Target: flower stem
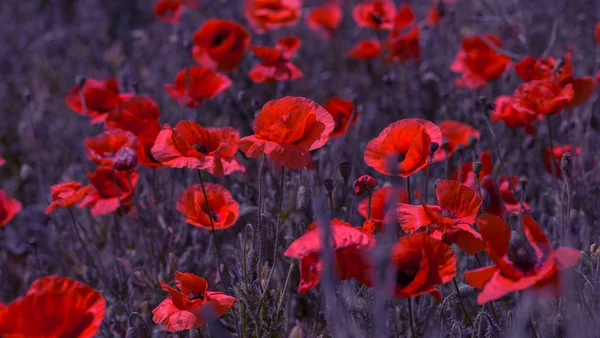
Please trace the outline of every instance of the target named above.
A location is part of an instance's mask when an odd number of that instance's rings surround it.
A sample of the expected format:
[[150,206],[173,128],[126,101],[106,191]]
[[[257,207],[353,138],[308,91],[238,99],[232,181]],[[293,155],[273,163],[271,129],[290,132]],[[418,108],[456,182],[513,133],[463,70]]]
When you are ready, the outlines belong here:
[[256,238],[258,234],[258,242],[259,248],[254,251],[258,251],[257,270],[257,274],[259,277],[261,272],[262,266],[263,240],[261,224],[262,218],[263,194],[263,174],[265,158],[265,155],[263,154],[260,161],[258,177],[258,188],[259,190],[257,212],[257,226],[253,228],[253,234],[252,238],[256,246]]
[[412,203],[411,202],[411,190],[410,181],[410,177],[409,175],[406,179],[407,190],[408,196],[408,204]]
[[472,325],[472,321],[465,307],[456,281],[456,278],[453,278],[453,283],[456,292],[463,311],[468,321],[468,325]]
[[368,191],[368,206],[367,219],[370,220],[371,218],[371,211],[372,199],[372,195],[371,191]]
[[417,337],[415,333],[414,323],[413,316],[414,316],[413,309],[413,300],[412,298],[408,298],[409,318],[409,325],[411,333],[411,337],[413,338]]

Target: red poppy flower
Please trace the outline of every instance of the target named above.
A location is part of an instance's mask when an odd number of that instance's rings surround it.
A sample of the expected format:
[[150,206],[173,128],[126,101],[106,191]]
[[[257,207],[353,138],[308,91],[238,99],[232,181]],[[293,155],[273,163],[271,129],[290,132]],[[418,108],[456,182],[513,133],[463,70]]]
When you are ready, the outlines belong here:
[[5,191],[0,189],[0,227],[4,226],[9,222],[20,212],[22,208],[22,204],[18,201],[9,197]]
[[174,129],[167,124],[157,137],[151,152],[154,158],[159,161],[165,166],[173,168],[183,168],[209,170],[214,176],[221,177],[224,175],[224,170],[220,152],[222,142],[220,137],[213,131],[206,129],[195,122],[191,120],[185,120],[177,123]]
[[356,122],[358,118],[358,114],[354,114],[354,116],[350,122],[354,108],[352,101],[344,100],[338,97],[330,97],[325,103],[323,107],[330,113],[333,118],[335,122],[335,127],[331,134],[331,138],[345,135],[346,130],[351,128]]
[[572,85],[568,84],[561,88],[559,84],[552,80],[536,80],[521,84],[515,91],[513,95],[516,101],[512,106],[516,111],[532,114],[550,115],[558,113],[562,110],[569,101],[573,99],[574,93]]
[[212,99],[225,90],[230,86],[232,82],[226,75],[217,73],[210,69],[199,66],[193,66],[179,71],[175,79],[175,85],[165,84],[164,87],[168,94],[174,99],[189,108],[195,108],[199,106],[204,99]]
[[[415,118],[410,118],[397,121],[391,124],[382,131],[377,138],[370,141],[365,148],[364,157],[365,162],[371,167],[380,172],[389,175],[396,174],[403,177],[408,177],[428,165],[428,160],[430,153],[430,142],[442,143],[442,136],[440,128],[431,122],[426,120]],[[390,161],[396,159],[393,157],[398,157],[398,163],[393,171],[390,167]]]
[[349,53],[350,57],[366,61],[371,60],[377,57],[381,54],[381,43],[377,40],[360,40]]
[[[88,115],[91,119],[92,124],[103,122],[106,118],[108,113],[123,101],[131,96],[131,94],[120,94],[118,81],[112,78],[102,81],[96,80],[91,78],[87,78],[82,89],[77,84],[70,90],[66,97],[66,105],[80,115]],[[83,101],[80,99],[83,97]]]
[[394,21],[396,14],[396,9],[394,3],[388,0],[373,0],[375,1],[355,5],[353,12],[354,19],[360,27],[365,27],[375,29],[392,29],[394,25]]
[[96,290],[84,283],[61,276],[50,276],[40,278],[34,281],[27,293],[0,310],[0,335],[4,337],[68,337],[87,338],[95,337],[100,328],[101,323],[105,315],[105,301],[101,294]]
[[159,280],[160,287],[165,291],[169,293],[169,297],[159,304],[152,312],[153,316],[152,320],[156,323],[162,323],[165,329],[170,332],[176,332],[186,330],[195,329],[203,326],[209,321],[206,317],[206,311],[212,312],[212,318],[217,319],[221,317],[235,305],[236,298],[225,294],[221,292],[208,291],[208,284],[206,280],[191,273],[182,273],[176,270],[175,275],[175,282],[177,289],[171,287]]
[[334,118],[323,108],[315,102],[309,99],[300,97],[286,97],[267,102],[254,120],[254,135],[243,137],[239,143],[239,147],[248,157],[255,158],[265,154],[276,163],[290,169],[298,169],[306,167],[310,160],[310,151],[320,148],[327,142],[335,126]]
[[[554,145],[551,151],[550,147],[545,147],[543,158],[543,164],[546,171],[560,179],[563,179],[563,174],[561,169],[560,164],[562,157],[565,153],[569,153],[575,158],[581,156],[581,147],[574,147],[570,145]],[[573,162],[576,163],[576,161]]]
[[[211,60],[208,64],[198,62],[203,66],[209,68],[216,63],[216,69],[220,71],[232,71],[239,65],[248,46],[250,41],[250,36],[244,27],[234,21],[215,19],[208,19],[203,24],[193,35],[193,39],[195,47],[206,53]],[[197,56],[198,51],[194,52]]]
[[340,24],[342,19],[343,14],[340,5],[332,2],[333,3],[327,3],[311,10],[306,19],[307,26],[312,30],[318,33],[322,38],[327,39],[331,38],[331,37]]
[[247,20],[257,33],[262,34],[268,31],[278,29],[282,27],[294,25],[301,18],[302,6],[302,0],[245,0],[244,13]]
[[415,22],[416,19],[414,13],[410,4],[402,4],[398,9],[397,14],[394,21],[395,26],[394,27],[397,31],[408,27]]
[[88,157],[91,161],[98,165],[111,167],[113,166],[114,158],[119,150],[122,148],[135,148],[137,145],[137,138],[133,133],[118,129],[111,129],[113,130],[108,130],[93,138],[88,137],[85,141],[85,145]]
[[[415,297],[424,294],[430,294],[435,297],[438,302],[441,302],[441,293],[433,286],[442,285],[453,279],[456,273],[456,257],[450,246],[421,232],[414,235],[401,237],[391,250],[391,261],[396,270],[395,275],[394,296],[404,298]],[[367,285],[372,286],[370,280]]]
[[2,154],[0,154],[0,167],[4,165],[6,162],[4,158],[3,159]]
[[590,98],[594,91],[595,86],[593,78],[589,76],[584,77],[572,79],[569,84],[572,85],[574,94],[572,99],[566,103],[566,108],[571,110],[580,105],[584,103]]
[[369,175],[363,175],[358,178],[355,182],[354,187],[354,191],[355,195],[359,195],[363,192],[371,192],[378,185],[378,181],[376,179]]
[[[489,80],[493,80],[499,78],[505,71],[508,67],[510,60],[508,56],[500,54],[487,44],[487,42],[480,36],[473,36],[462,39],[461,48],[455,58],[451,66],[451,70],[457,73],[461,73],[461,78],[457,79],[456,86],[477,89],[484,87]],[[487,40],[499,47],[503,46],[502,42],[497,36],[491,35],[486,35]]]
[[177,202],[177,210],[186,216],[186,222],[196,226],[208,229],[212,229],[209,214],[212,218],[215,230],[220,230],[228,228],[236,222],[239,215],[239,205],[233,198],[230,192],[223,186],[217,184],[205,183],[205,191],[208,198],[210,210],[206,210],[206,202],[200,184],[196,184],[189,187],[182,193]]
[[[224,175],[228,175],[236,171],[239,171],[245,173],[246,169],[239,159],[235,156],[238,150],[238,143],[240,138],[239,131],[231,127],[225,127],[221,128],[208,128],[208,130],[215,133],[221,140],[221,146],[218,152],[220,156],[223,168]],[[211,174],[215,175],[213,168],[212,167],[207,169]]]
[[595,27],[594,34],[595,39],[598,45],[599,43],[600,45],[600,22],[598,22]]
[[434,5],[428,12],[426,18],[426,23],[430,26],[438,26],[440,22],[441,19],[439,5]]
[[[335,257],[337,272],[337,278],[340,280],[346,280],[354,278],[360,283],[364,283],[368,277],[364,274],[367,270],[368,262],[363,251],[368,248],[374,245],[374,237],[356,228],[354,228],[348,223],[335,219],[330,222],[332,248],[335,253]],[[298,293],[305,293],[316,286],[319,282],[322,268],[322,263],[319,255],[323,249],[322,237],[320,228],[313,224],[312,229],[293,242],[284,253],[285,256],[295,258],[300,260],[300,282],[298,288]]]
[[302,71],[295,66],[290,60],[300,46],[301,43],[298,37],[290,36],[279,40],[275,48],[258,46],[251,46],[251,51],[262,61],[249,72],[249,76],[253,82],[258,83],[281,81],[293,81],[303,76]]
[[439,149],[435,152],[433,160],[435,162],[444,160],[452,156],[453,153],[458,150],[458,146],[468,147],[469,143],[469,139],[473,138],[478,141],[480,138],[480,132],[469,125],[456,121],[448,120],[440,123],[439,127],[442,133],[442,142],[448,141],[447,146],[442,147],[441,143]]
[[484,249],[480,234],[472,228],[474,224],[482,202],[475,191],[457,181],[443,180],[436,186],[436,195],[440,206],[426,205],[417,190],[415,193],[421,202],[421,205],[398,204],[397,211],[401,228],[408,233],[414,233],[423,228],[429,228],[429,234],[433,237],[444,241],[450,244],[456,243],[462,250],[470,254],[474,254]]
[[154,6],[154,11],[156,16],[161,20],[167,23],[174,23],[179,22],[182,12],[186,8],[195,8],[198,6],[198,2],[195,0],[159,0]]
[[[377,190],[372,194],[371,201],[371,219],[379,232],[384,224],[394,221],[396,214],[395,207],[389,209],[387,204],[390,198],[392,193],[396,192],[398,196],[396,202],[399,203],[408,203],[408,191],[404,188],[387,186]],[[365,198],[358,203],[358,211],[363,217],[368,218],[369,198]]]
[[[94,188],[90,193],[85,196],[78,206],[80,208],[91,206],[91,211],[93,216],[100,216],[114,212],[121,206],[126,209],[131,206],[132,197],[139,177],[137,171],[134,169],[128,172],[122,171],[115,171],[111,168],[105,167],[99,167],[93,172],[88,172],[88,179]],[[133,191],[128,180],[128,175],[130,175]]]
[[63,207],[71,207],[81,200],[85,196],[92,192],[93,188],[91,185],[85,186],[77,182],[72,181],[70,182],[54,185],[50,188],[51,192],[52,203],[49,205],[45,211],[46,214],[49,214],[53,211],[60,206]]
[[519,100],[510,96],[498,96],[494,102],[495,107],[491,114],[491,121],[503,121],[509,128],[523,128],[528,135],[535,135],[537,131],[533,123],[541,119],[541,115],[532,113],[528,111],[518,110],[514,108],[514,105],[518,104]]
[[526,238],[511,239],[516,233],[512,234],[509,226],[499,217],[492,215],[484,215],[478,218],[478,228],[482,235],[486,251],[495,265],[465,272],[465,280],[474,287],[483,289],[477,298],[479,305],[499,299],[508,293],[533,288],[539,296],[549,295],[558,298],[563,292],[560,281],[563,271],[577,264],[579,257],[579,251],[568,247],[559,247],[555,251],[539,224],[529,215],[522,217],[523,232]]
[[419,40],[420,28],[416,25],[407,33],[403,35],[397,30],[390,32],[389,38],[385,46],[390,50],[390,54],[385,58],[389,62],[404,62],[410,59],[417,61],[420,59],[421,54]]

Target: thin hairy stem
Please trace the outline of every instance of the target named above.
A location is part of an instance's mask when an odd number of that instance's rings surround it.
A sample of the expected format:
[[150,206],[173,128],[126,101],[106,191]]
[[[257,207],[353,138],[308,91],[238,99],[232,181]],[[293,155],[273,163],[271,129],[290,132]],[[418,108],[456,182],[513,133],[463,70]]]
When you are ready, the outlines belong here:
[[456,292],[463,311],[468,321],[468,325],[472,325],[473,322],[472,321],[467,311],[462,299],[458,285],[456,281],[456,278],[453,278],[453,283]]

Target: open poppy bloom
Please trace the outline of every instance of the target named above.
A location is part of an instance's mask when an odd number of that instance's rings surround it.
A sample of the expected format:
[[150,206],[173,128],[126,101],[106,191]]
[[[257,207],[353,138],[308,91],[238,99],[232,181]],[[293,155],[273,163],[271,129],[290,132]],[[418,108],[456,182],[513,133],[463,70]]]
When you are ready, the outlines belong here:
[[279,28],[293,25],[300,19],[302,10],[302,0],[245,0],[244,10],[244,14],[247,20],[257,33],[262,34],[268,31],[279,29]]
[[[243,173],[245,173],[246,169],[239,159],[235,156],[238,150],[238,143],[240,138],[239,131],[231,127],[225,127],[221,128],[208,128],[208,130],[215,133],[221,140],[221,146],[218,152],[219,153],[223,168],[223,174],[228,175],[236,171]],[[215,175],[213,168],[211,167],[207,169],[211,174]]]
[[154,6],[154,10],[155,14],[158,18],[164,22],[169,23],[174,23],[179,22],[181,17],[182,11],[186,8],[196,8],[198,4],[197,0],[159,0]]
[[331,2],[312,9],[306,19],[306,23],[309,28],[319,34],[322,38],[327,39],[331,38],[331,37],[340,24],[342,19],[342,11],[339,4]]
[[519,112],[533,114],[550,115],[558,113],[564,108],[567,103],[573,99],[574,95],[573,85],[569,84],[562,87],[554,80],[536,80],[521,84],[515,91],[513,95],[516,101],[511,107]]
[[393,30],[390,34],[386,46],[390,50],[390,54],[385,58],[389,62],[404,62],[411,59],[417,61],[420,59],[421,53],[419,41],[420,28],[415,25],[408,33],[404,34],[397,30]]
[[272,161],[289,169],[298,169],[306,167],[310,161],[310,151],[320,148],[328,141],[335,126],[335,122],[332,116],[323,108],[315,102],[309,99],[301,97],[288,97],[270,101],[265,104],[260,112],[255,118],[253,126],[255,134],[241,138],[238,146],[248,157],[255,158],[263,154],[267,155]]
[[[331,134],[331,138],[345,135],[346,130],[352,127],[356,122],[358,118],[358,114],[354,114],[354,117],[352,118],[354,108],[352,101],[344,100],[338,97],[330,97],[325,103],[323,107],[330,113],[333,118],[335,122],[335,127]],[[351,117],[352,121],[350,121]]]
[[[571,145],[554,145],[551,150],[550,147],[546,147],[544,151],[543,158],[543,164],[546,171],[550,174],[560,179],[564,178],[562,170],[560,166],[561,161],[562,157],[565,153],[570,153],[575,159],[581,155],[581,147],[574,147]],[[577,161],[572,161],[575,163]]]
[[218,184],[204,183],[205,189],[208,200],[208,206],[210,210],[206,210],[206,201],[200,184],[196,184],[191,186],[184,191],[179,198],[176,206],[177,210],[186,216],[186,222],[190,224],[210,230],[212,229],[210,217],[212,218],[215,230],[222,230],[230,227],[236,222],[239,215],[239,205],[233,198],[230,192],[224,187]]
[[360,27],[370,28],[379,30],[382,29],[392,29],[394,25],[394,21],[396,14],[396,9],[394,3],[389,0],[373,0],[375,1],[357,4],[353,9],[353,18]]
[[90,338],[95,337],[99,330],[102,321],[105,315],[106,304],[101,294],[87,284],[61,276],[50,276],[40,278],[34,281],[25,295],[17,299],[4,307],[0,307],[0,336],[7,337],[61,337]]
[[280,38],[276,47],[251,46],[251,50],[261,61],[249,73],[249,77],[253,82],[258,83],[281,81],[293,81],[303,76],[302,71],[295,66],[290,60],[300,46],[301,43],[298,37],[292,36]]
[[530,215],[522,216],[523,238],[515,231],[511,231],[510,227],[499,217],[492,215],[484,215],[478,218],[477,226],[483,238],[486,252],[495,265],[465,272],[465,278],[467,283],[476,288],[483,289],[477,298],[479,305],[499,299],[509,293],[528,289],[532,289],[540,297],[558,298],[564,291],[561,281],[563,271],[577,264],[579,257],[579,250],[567,247],[561,247],[554,249],[540,226]]
[[154,100],[145,96],[135,96],[124,101],[108,114],[105,124],[105,129],[120,129],[132,132],[138,139],[136,150],[138,157],[138,163],[144,166],[152,168],[160,167],[162,164],[154,158],[151,153],[151,149],[161,128],[158,120],[160,113],[158,106]]
[[159,280],[159,283],[162,289],[169,293],[169,297],[160,303],[152,312],[153,316],[152,320],[156,323],[162,323],[165,329],[170,332],[176,332],[199,328],[211,321],[221,317],[235,305],[236,298],[225,294],[221,292],[208,291],[208,282],[203,278],[199,277],[192,273],[182,273],[176,270],[175,278],[176,289]]
[[364,175],[357,178],[357,179],[354,184],[354,191],[355,195],[359,195],[363,192],[367,192],[369,193],[379,184],[377,180],[371,176],[369,175]]
[[[442,134],[440,128],[432,122],[426,120],[415,118],[409,118],[394,122],[387,127],[374,139],[369,142],[366,147],[364,153],[364,159],[367,165],[384,174],[391,175],[397,175],[403,177],[407,177],[424,168],[428,165],[428,159],[430,155],[430,143],[435,142],[441,145],[442,139]],[[390,167],[393,164],[394,168]]]
[[473,227],[482,202],[475,191],[457,181],[443,180],[436,186],[436,194],[439,206],[425,204],[419,192],[415,190],[415,194],[421,202],[421,205],[414,205],[399,203],[397,207],[398,220],[403,231],[413,234],[425,227],[431,237],[442,240],[449,244],[457,244],[461,249],[469,254],[474,254],[483,250],[483,245],[480,234]]
[[[488,81],[499,78],[505,71],[508,67],[511,59],[507,56],[499,53],[495,50],[480,36],[470,36],[462,40],[461,47],[454,60],[451,66],[452,71],[461,74],[461,78],[456,81],[456,86],[474,89],[478,89],[484,87]],[[496,36],[487,34],[485,37],[493,44],[499,47],[503,46],[502,41]]]
[[87,78],[84,83],[82,89],[77,84],[70,90],[66,97],[66,105],[71,109],[80,115],[88,115],[91,119],[91,124],[102,123],[106,118],[108,113],[123,101],[131,96],[131,94],[121,94],[119,91],[119,82],[114,78],[110,78],[103,81],[96,80],[91,78]]
[[195,44],[194,48],[201,49],[192,52],[197,56],[199,52],[206,53],[211,60],[209,63],[202,62],[203,58],[196,60],[203,66],[209,68],[213,65],[216,65],[216,70],[229,72],[233,70],[239,65],[248,46],[250,41],[250,36],[244,27],[234,21],[217,19],[208,19],[203,24],[193,35],[193,40]]
[[175,85],[165,84],[164,87],[168,94],[175,100],[189,108],[198,108],[204,99],[212,99],[225,90],[230,86],[232,82],[226,75],[215,72],[211,69],[199,66],[193,66],[179,71],[175,79]]
[[510,96],[506,96],[502,95],[497,97],[494,104],[494,109],[491,114],[491,121],[502,121],[510,128],[523,128],[528,135],[536,135],[537,130],[533,123],[540,120],[542,116],[538,114],[532,113],[530,111],[519,109],[515,109],[514,105],[518,104],[519,100]]
[[[356,228],[349,223],[334,219],[330,223],[332,248],[334,251],[334,256],[338,280],[346,280],[354,278],[360,283],[364,283],[368,277],[365,273],[369,264],[364,251],[373,246],[375,241],[374,237]],[[303,294],[313,288],[320,282],[322,266],[322,262],[320,258],[320,254],[323,248],[321,229],[314,223],[308,228],[313,228],[292,243],[284,253],[285,256],[295,258],[300,260],[300,282],[298,288],[298,292]]]
[[445,146],[440,145],[439,149],[435,153],[433,159],[434,162],[441,161],[451,157],[453,153],[457,150],[459,146],[466,147],[468,146],[471,138],[475,139],[477,142],[480,138],[480,132],[469,125],[456,121],[448,120],[440,123],[439,127],[442,133],[442,139]]
[[[78,205],[80,209],[91,205],[91,211],[93,216],[102,216],[114,212],[121,206],[126,210],[132,205],[132,200],[133,196],[139,176],[135,169],[128,172],[122,171],[115,171],[111,168],[105,167],[99,167],[93,172],[88,172],[88,178],[94,189],[84,197]],[[128,175],[130,175],[132,188],[129,183]]]
[[[441,293],[435,286],[444,284],[452,280],[456,273],[456,257],[450,246],[421,232],[410,236],[401,237],[392,249],[390,258],[395,270],[394,297],[406,298],[415,297],[424,294],[430,294],[439,302],[441,302]],[[367,285],[372,286],[371,281]]]
[[0,189],[0,227],[4,226],[9,222],[20,212],[22,208],[22,204],[18,201],[10,197],[4,190]]
[[113,166],[114,159],[118,151],[122,148],[130,148],[135,149],[137,145],[137,138],[133,133],[119,129],[111,129],[113,130],[108,130],[93,138],[88,137],[85,141],[85,145],[88,158],[97,165],[111,167]]
[[224,176],[224,170],[220,152],[222,140],[215,132],[201,126],[194,121],[190,120],[185,120],[177,123],[174,129],[167,124],[164,125],[164,129],[159,133],[153,146],[151,152],[154,158],[165,166],[173,168],[182,168],[208,170],[215,176],[220,177]]
[[365,61],[371,60],[377,57],[381,54],[381,48],[382,50],[381,43],[377,40],[360,40],[354,47],[352,50],[350,50],[348,55],[353,58],[359,59]]
[[59,207],[72,207],[78,202],[85,196],[93,191],[93,187],[91,185],[85,186],[77,182],[72,181],[51,186],[51,193],[52,203],[46,208],[45,213],[49,214]]
[[[388,187],[383,187],[377,190],[372,194],[371,201],[371,219],[376,227],[377,230],[381,231],[383,224],[393,222],[396,216],[395,206],[389,209],[387,204],[390,198],[392,193],[396,192],[398,195],[395,203],[408,203],[408,191],[402,187],[396,187],[386,186]],[[358,211],[363,217],[368,218],[368,213],[369,203],[368,198],[365,198],[358,203]]]

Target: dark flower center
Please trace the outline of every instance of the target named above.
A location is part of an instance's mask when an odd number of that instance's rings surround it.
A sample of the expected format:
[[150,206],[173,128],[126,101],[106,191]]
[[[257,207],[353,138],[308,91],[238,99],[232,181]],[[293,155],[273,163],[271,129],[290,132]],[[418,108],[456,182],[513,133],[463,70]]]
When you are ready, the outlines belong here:
[[414,279],[418,270],[418,268],[404,268],[406,269],[399,270],[397,271],[396,276],[396,283],[397,285],[406,286],[411,283]]
[[534,249],[528,241],[524,239],[517,233],[514,230],[511,234],[511,238],[507,254],[509,259],[514,265],[516,267],[524,272],[532,270],[535,266],[537,262],[536,254]]
[[220,215],[214,211],[213,210],[209,210],[209,214],[212,219],[217,222],[221,221],[220,220]]
[[372,14],[371,12],[371,18],[377,25],[381,25],[383,23],[383,19],[379,13],[377,13],[373,12]]
[[446,218],[454,218],[452,219],[458,218],[458,216],[455,211],[447,210],[442,210],[442,216]]
[[208,154],[208,147],[203,145],[195,144],[193,144],[193,147],[199,152],[205,155]]
[[227,38],[228,37],[228,33],[226,32],[220,32],[216,34],[215,35],[212,43],[214,47],[215,46],[218,46],[224,42]]
[[196,292],[192,292],[187,295],[190,300],[194,300],[198,299],[200,300],[204,300],[204,294],[202,293]]

